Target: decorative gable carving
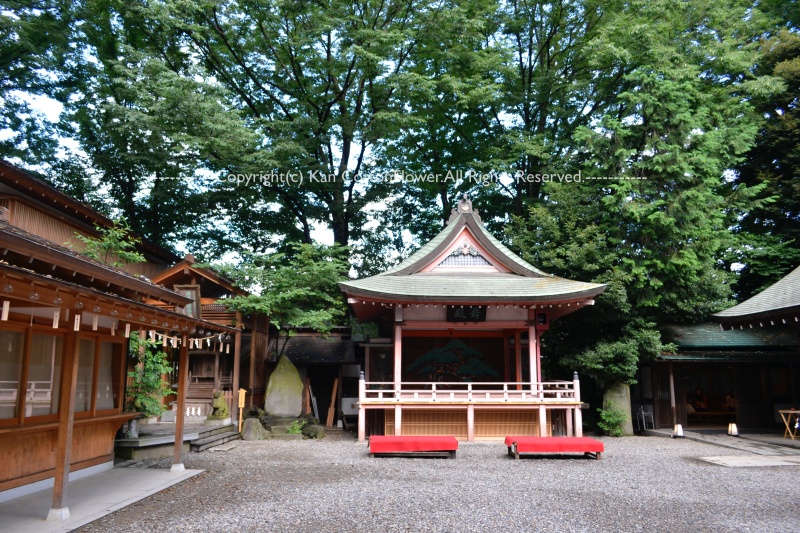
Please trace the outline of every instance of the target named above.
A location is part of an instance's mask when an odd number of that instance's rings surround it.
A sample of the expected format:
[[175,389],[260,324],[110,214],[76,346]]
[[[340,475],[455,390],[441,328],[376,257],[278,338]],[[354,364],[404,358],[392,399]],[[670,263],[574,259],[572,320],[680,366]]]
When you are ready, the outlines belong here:
[[481,253],[468,242],[464,241],[460,247],[455,249],[440,262],[437,266],[442,267],[491,267],[492,265]]

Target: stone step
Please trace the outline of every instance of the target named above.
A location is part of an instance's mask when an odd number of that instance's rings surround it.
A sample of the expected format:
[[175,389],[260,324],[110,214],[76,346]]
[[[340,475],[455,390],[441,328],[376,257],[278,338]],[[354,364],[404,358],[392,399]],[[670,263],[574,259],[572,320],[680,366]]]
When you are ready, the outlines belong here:
[[266,440],[302,440],[304,435],[300,434],[276,433],[270,433],[266,438]]
[[294,422],[298,420],[298,418],[286,417],[277,417],[275,418],[270,418],[270,423],[274,426],[289,426]]
[[231,441],[238,440],[241,438],[240,432],[232,431],[221,433],[216,433],[210,436],[192,441],[190,444],[191,451],[198,452],[203,451],[209,448],[223,444]]
[[233,432],[237,432],[237,424],[228,424],[230,425],[218,426],[208,426],[198,431],[199,438],[206,438],[218,434]]

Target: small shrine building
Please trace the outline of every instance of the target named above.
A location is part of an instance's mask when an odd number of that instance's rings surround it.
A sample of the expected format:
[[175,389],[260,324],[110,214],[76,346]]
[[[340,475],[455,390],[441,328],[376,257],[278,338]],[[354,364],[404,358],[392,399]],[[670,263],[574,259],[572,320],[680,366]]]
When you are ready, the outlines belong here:
[[450,435],[470,441],[516,435],[582,435],[580,387],[577,375],[562,381],[542,381],[540,339],[553,320],[594,303],[594,298],[605,290],[604,284],[579,282],[544,273],[520,258],[484,229],[478,212],[466,197],[457,204],[445,228],[422,248],[393,268],[372,277],[340,283],[352,312],[360,322],[376,322],[384,337],[365,342],[364,378],[359,381],[358,421],[359,441],[368,435]]

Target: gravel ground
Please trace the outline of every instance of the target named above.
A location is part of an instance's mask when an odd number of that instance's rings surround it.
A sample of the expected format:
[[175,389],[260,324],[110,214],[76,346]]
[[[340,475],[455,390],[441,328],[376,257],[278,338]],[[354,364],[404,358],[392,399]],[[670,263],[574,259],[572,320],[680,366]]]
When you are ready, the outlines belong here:
[[[268,531],[273,532],[405,531],[428,532],[555,531],[561,532],[698,531],[800,531],[800,509],[797,505],[800,467],[733,468],[713,465],[697,460],[703,456],[740,455],[744,452],[681,439],[649,437],[603,438],[607,450],[600,461],[578,457],[532,457],[515,461],[507,456],[503,443],[461,443],[457,459],[419,458],[370,458],[366,446],[345,435],[317,441],[242,441],[231,451],[186,454],[185,467],[206,472],[79,529],[84,532]],[[169,459],[144,463],[140,467],[169,468]]]

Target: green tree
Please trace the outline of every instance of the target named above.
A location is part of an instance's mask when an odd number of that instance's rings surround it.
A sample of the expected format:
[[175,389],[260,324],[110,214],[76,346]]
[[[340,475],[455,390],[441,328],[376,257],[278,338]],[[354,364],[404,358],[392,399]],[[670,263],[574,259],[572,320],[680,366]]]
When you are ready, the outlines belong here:
[[728,186],[724,173],[740,160],[755,139],[757,118],[749,103],[751,93],[771,87],[771,81],[757,78],[750,71],[756,52],[751,37],[761,31],[757,14],[747,18],[744,5],[685,6],[669,2],[646,2],[620,13],[608,27],[617,27],[607,38],[623,31],[646,46],[630,59],[618,93],[594,125],[575,129],[579,150],[574,156],[585,176],[611,176],[615,179],[543,184],[543,201],[513,223],[508,235],[526,258],[554,274],[609,284],[594,309],[582,310],[557,321],[548,339],[548,348],[563,363],[589,374],[602,386],[633,381],[637,363],[670,348],[661,344],[658,327],[664,323],[700,320],[731,303],[731,276],[721,260],[737,240],[730,229],[760,189]]
[[346,308],[337,282],[346,280],[349,267],[346,248],[338,246],[331,247],[301,243],[292,243],[287,246],[288,252],[267,255],[257,254],[246,254],[240,264],[224,264],[213,267],[253,294],[221,300],[224,305],[248,314],[257,313],[266,315],[278,330],[274,351],[281,356],[289,339],[296,335],[297,328],[308,328],[324,334],[344,319]]
[[433,8],[421,0],[355,3],[339,0],[322,3],[273,1],[257,2],[182,2],[144,3],[124,18],[139,18],[141,28],[150,30],[147,40],[154,55],[166,57],[175,71],[182,74],[200,64],[231,97],[226,105],[240,113],[257,140],[247,158],[222,162],[227,174],[252,174],[258,176],[292,176],[288,179],[269,178],[245,185],[223,183],[216,198],[227,212],[229,224],[237,231],[251,236],[260,229],[260,238],[249,240],[276,244],[282,238],[310,243],[313,225],[323,223],[332,231],[335,242],[345,245],[358,237],[365,221],[364,206],[385,196],[386,183],[359,180],[367,162],[380,148],[380,142],[403,121],[402,107],[392,103],[392,95],[403,78],[421,23]]
[[136,232],[155,243],[170,248],[177,242],[187,243],[197,255],[203,256],[206,249],[214,253],[232,248],[231,240],[218,227],[223,215],[209,198],[209,189],[219,181],[213,176],[215,156],[234,160],[240,148],[247,149],[249,137],[236,111],[221,105],[227,95],[197,66],[176,73],[167,59],[147,49],[143,42],[146,36],[136,6],[117,1],[101,2],[89,0],[73,3],[63,10],[63,17],[80,21],[71,35],[72,46],[64,69],[72,84],[57,94],[65,106],[60,126],[62,134],[76,140],[87,156],[84,172],[95,177],[105,190],[114,214],[125,217]]
[[753,104],[763,120],[758,135],[757,141],[743,162],[737,167],[736,186],[762,186],[761,202],[743,214],[737,227],[741,240],[728,261],[742,265],[735,287],[739,301],[743,300],[762,290],[782,277],[800,264],[800,97],[800,36],[795,32],[783,29],[763,41],[755,72],[774,80],[777,90],[754,95]]
[[37,163],[52,157],[57,147],[54,127],[42,113],[29,104],[33,99],[52,94],[63,80],[59,66],[60,59],[67,49],[69,21],[62,18],[61,2],[54,0],[28,1],[9,0],[4,2],[0,12],[0,130],[3,134],[0,138],[0,156],[7,158],[17,157],[28,163]]
[[128,264],[145,262],[146,258],[140,253],[136,251],[136,247],[142,240],[132,234],[126,219],[116,219],[110,227],[102,227],[95,224],[95,229],[100,237],[85,236],[76,232],[75,237],[84,246],[80,253],[90,258],[118,268],[123,268]]

